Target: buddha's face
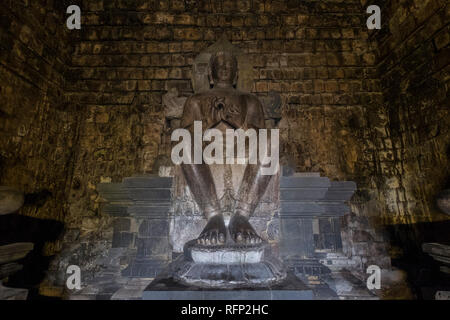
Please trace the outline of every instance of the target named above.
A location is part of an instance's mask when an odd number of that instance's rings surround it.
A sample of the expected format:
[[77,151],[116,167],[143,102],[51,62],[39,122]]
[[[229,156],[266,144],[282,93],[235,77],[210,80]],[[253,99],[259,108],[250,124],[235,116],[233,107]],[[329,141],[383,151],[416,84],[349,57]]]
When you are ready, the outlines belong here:
[[231,55],[227,54],[217,54],[212,62],[211,67],[211,73],[213,80],[215,84],[228,84],[233,85],[236,76],[237,68],[236,61]]

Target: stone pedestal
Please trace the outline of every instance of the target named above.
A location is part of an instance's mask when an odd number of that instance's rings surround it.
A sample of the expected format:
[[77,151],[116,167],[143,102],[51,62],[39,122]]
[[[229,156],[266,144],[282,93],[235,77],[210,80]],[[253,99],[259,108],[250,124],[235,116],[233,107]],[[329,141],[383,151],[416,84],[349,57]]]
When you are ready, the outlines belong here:
[[318,261],[322,255],[331,252],[339,252],[342,248],[342,242],[340,234],[340,217],[349,211],[349,207],[344,203],[352,197],[357,185],[353,182],[332,182],[326,177],[320,177],[320,173],[295,173],[289,176],[282,176],[280,180],[280,200],[281,204],[280,215],[280,254],[283,259],[296,274],[307,275],[319,275],[330,271]]
[[28,289],[12,288],[7,287],[3,286],[2,282],[0,280],[0,300],[26,300],[28,296]]
[[169,267],[144,290],[142,297],[143,300],[313,300],[315,296],[314,292],[301,281],[291,273],[288,273],[284,279],[276,284],[264,286],[254,286],[242,287],[238,289],[234,288],[208,288],[183,284],[175,280],[172,275],[173,270]]
[[250,245],[241,245],[231,244],[212,246],[209,247],[197,244],[194,240],[189,242],[185,246],[184,255],[178,258],[171,266],[172,274],[174,279],[183,284],[190,286],[196,286],[208,288],[228,288],[257,287],[273,285],[283,280],[287,276],[281,262],[270,254],[270,250],[266,243]]
[[20,243],[16,243],[0,246],[0,300],[26,300],[28,295],[28,289],[12,288],[7,287],[2,284],[2,280],[13,274],[18,271],[19,271],[23,268],[22,264],[15,262],[22,259],[34,248],[34,243],[22,242]]
[[446,274],[450,274],[450,245],[448,245],[437,243],[423,243],[422,246],[422,250],[426,253],[427,253],[435,260],[440,264],[441,264],[440,269],[440,271]]
[[34,248],[34,244],[29,242],[17,242],[19,243],[14,243],[1,246],[0,247],[0,265],[3,264],[10,263],[19,260],[23,258]]
[[119,184],[99,184],[98,189],[101,194],[108,202],[102,210],[116,217],[112,244],[112,248],[129,247],[136,253],[129,257],[132,261],[126,269],[122,271],[122,276],[149,278],[154,278],[159,271],[171,261],[171,249],[169,241],[170,212],[171,204],[172,178],[152,175],[145,175],[126,178]]

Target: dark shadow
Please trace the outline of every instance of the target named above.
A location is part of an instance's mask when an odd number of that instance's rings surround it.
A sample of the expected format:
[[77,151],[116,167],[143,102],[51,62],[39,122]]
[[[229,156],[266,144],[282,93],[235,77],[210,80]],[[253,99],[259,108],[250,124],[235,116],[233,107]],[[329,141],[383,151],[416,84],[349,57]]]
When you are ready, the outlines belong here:
[[416,295],[418,299],[434,299],[434,295],[437,290],[450,290],[450,278],[439,271],[439,264],[430,256],[422,251],[422,244],[426,242],[435,242],[450,245],[450,221],[435,222],[410,224],[393,225],[385,227],[384,230],[389,237],[390,244],[401,249],[403,253],[401,257],[392,259],[392,265],[406,271],[408,276],[408,281],[413,291]]
[[9,214],[7,215],[0,215],[0,245],[4,245],[19,242],[30,242],[34,243],[34,249],[24,258],[18,262],[23,265],[23,269],[10,276],[5,285],[9,287],[22,288],[30,289],[28,299],[38,298],[38,285],[44,279],[46,271],[53,256],[43,256],[42,253],[45,242],[54,241],[61,235],[64,227],[63,223],[53,220],[46,220],[15,214]]
[[45,203],[52,195],[52,194],[49,190],[45,189],[44,190],[38,191],[38,192],[25,194],[24,201],[24,206],[33,206],[37,208],[38,208],[42,207]]

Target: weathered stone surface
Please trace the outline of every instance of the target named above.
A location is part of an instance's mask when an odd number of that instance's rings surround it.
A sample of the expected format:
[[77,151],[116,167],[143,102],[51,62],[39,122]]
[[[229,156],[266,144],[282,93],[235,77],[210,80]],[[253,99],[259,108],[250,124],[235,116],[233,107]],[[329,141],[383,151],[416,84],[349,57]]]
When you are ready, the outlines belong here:
[[450,215],[450,189],[446,189],[439,194],[436,200],[436,203],[440,210],[441,210],[445,213]]
[[[387,1],[381,10],[387,13],[384,17],[386,23],[381,30],[372,32],[377,45],[381,88],[386,102],[386,119],[390,123],[387,128],[382,120],[376,126],[379,132],[375,142],[380,150],[377,158],[384,183],[378,187],[386,192],[384,220],[389,219],[391,223],[407,223],[438,220],[439,212],[433,201],[448,181],[449,153],[449,129],[450,120],[448,104],[448,79],[444,76],[447,63],[443,63],[442,56],[448,56],[448,48],[440,46],[446,42],[442,34],[449,26],[448,7],[444,1],[425,0],[418,5],[402,5],[395,1]],[[410,240],[419,243],[420,239]],[[419,28],[423,32],[415,33]]]
[[184,250],[185,250],[184,254],[190,257],[194,263],[229,264],[235,264],[258,263],[262,261],[263,259],[264,250],[266,246],[264,243],[256,245],[236,246],[225,245],[205,246],[196,244],[196,239],[187,243]]
[[436,260],[441,263],[448,265],[450,265],[450,246],[448,245],[437,243],[424,243],[422,246],[423,251],[427,253],[433,257]]
[[124,178],[122,183],[99,183],[99,191],[103,198],[109,202],[102,209],[116,217],[113,224],[112,248],[123,248],[132,249],[134,252],[126,251],[122,259],[130,262],[122,271],[122,277],[144,277],[149,278],[153,277],[171,260],[172,250],[169,240],[169,229],[170,225],[169,214],[173,177],[160,177],[156,175],[139,175],[131,177]]
[[[183,111],[184,104],[187,98],[185,97],[179,97],[179,93],[177,88],[173,87],[164,95],[162,99],[165,107],[164,112],[166,119],[177,119],[181,118]],[[177,127],[171,126],[172,128],[176,128]],[[174,123],[171,124],[174,125]]]
[[28,293],[28,289],[11,288],[4,286],[0,281],[0,300],[27,300]]
[[339,218],[350,210],[344,202],[350,199],[356,188],[355,182],[340,181],[331,181],[325,177],[294,174],[281,178],[280,192],[281,196],[280,226],[281,236],[280,248],[282,256],[289,260],[293,268],[304,270],[305,259],[318,260],[317,252],[326,251],[338,252],[342,249],[341,228]]
[[288,274],[285,280],[270,286],[254,287],[234,289],[214,288],[205,288],[189,285],[184,285],[174,281],[172,277],[166,274],[162,274],[149,285],[143,293],[142,299],[145,300],[311,300],[315,298],[316,292],[307,287],[306,285],[292,274]]
[[13,213],[14,212],[21,208],[24,202],[24,197],[23,193],[19,191],[9,187],[4,186],[0,186],[0,215],[5,214]]
[[348,271],[342,272],[329,274],[329,276],[323,278],[326,282],[337,294],[341,300],[379,300],[376,294],[367,289],[366,283]]
[[8,264],[4,264],[0,265],[0,280],[5,278],[10,275],[16,272],[21,270],[24,267],[20,264],[16,263],[6,263]]
[[2,264],[12,262],[19,260],[23,258],[34,248],[34,244],[32,243],[22,242],[24,243],[16,243],[0,246],[0,264]]
[[123,288],[119,289],[111,298],[111,300],[141,300],[143,295],[143,293],[146,287],[150,284],[151,280],[145,279],[136,279],[134,278],[129,281],[125,284]]
[[280,260],[266,252],[263,258],[260,262],[228,263],[209,261],[196,262],[192,260],[193,258],[186,255],[180,257],[169,266],[171,274],[175,280],[183,284],[208,288],[232,288],[261,287],[274,285],[281,282],[286,276],[286,272]]
[[[34,194],[44,191],[52,195],[21,208],[21,214],[36,216],[43,219],[64,220],[66,199],[69,195],[67,185],[72,181],[70,165],[74,159],[74,149],[77,143],[76,132],[81,113],[74,103],[66,105],[64,86],[65,72],[70,64],[70,54],[74,47],[70,45],[68,29],[63,27],[61,12],[65,10],[63,2],[4,2],[0,3],[2,41],[4,51],[1,55],[0,80],[0,155],[0,184],[12,186],[26,194]],[[17,200],[11,209],[17,210],[24,198]],[[0,208],[0,212],[4,213],[4,208]]]
[[163,273],[184,285],[195,286],[207,288],[237,288],[271,286],[280,282],[286,277],[285,270],[281,261],[276,258],[271,252],[269,245],[265,243],[241,245],[230,242],[223,245],[209,246],[198,244],[195,239],[186,243],[184,247],[184,254],[180,256],[173,262],[168,267]]

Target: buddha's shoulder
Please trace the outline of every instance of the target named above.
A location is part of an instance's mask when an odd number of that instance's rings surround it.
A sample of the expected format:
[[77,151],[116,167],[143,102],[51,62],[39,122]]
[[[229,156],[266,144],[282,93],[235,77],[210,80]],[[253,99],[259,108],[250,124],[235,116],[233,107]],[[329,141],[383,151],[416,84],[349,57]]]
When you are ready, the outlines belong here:
[[259,102],[259,100],[257,96],[251,93],[238,90],[234,90],[233,92],[224,94],[224,92],[217,90],[207,90],[205,91],[199,92],[192,95],[188,98],[188,102],[195,103],[200,102],[208,99],[216,97],[226,96],[228,95],[232,97],[236,97],[244,99],[248,102],[255,102],[253,103]]
[[248,104],[249,103],[253,103],[251,104],[259,103],[260,101],[256,95],[252,93],[248,92],[241,91],[237,90],[237,95],[246,100]]
[[198,92],[200,93],[195,93],[187,98],[187,103],[198,103],[207,98],[211,96],[208,92]]

